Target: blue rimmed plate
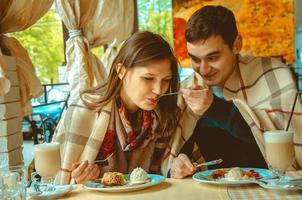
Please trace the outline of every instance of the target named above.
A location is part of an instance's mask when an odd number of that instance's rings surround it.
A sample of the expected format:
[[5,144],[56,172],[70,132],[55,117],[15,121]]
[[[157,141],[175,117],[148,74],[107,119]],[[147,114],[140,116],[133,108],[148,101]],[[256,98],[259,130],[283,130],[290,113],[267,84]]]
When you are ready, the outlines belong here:
[[149,181],[145,183],[140,184],[136,184],[132,185],[129,183],[129,175],[125,175],[126,183],[125,185],[121,186],[105,186],[102,184],[101,183],[101,179],[93,180],[95,181],[90,181],[85,184],[84,185],[85,188],[89,190],[94,190],[104,192],[113,192],[111,193],[118,192],[128,192],[135,191],[147,188],[161,183],[164,182],[165,178],[165,177],[160,175],[154,174],[148,174],[148,177]]
[[[215,179],[211,177],[211,174],[218,169],[213,169],[215,170],[208,170],[195,173],[192,178],[196,181],[202,183],[210,184],[223,185],[238,185],[255,183],[255,180],[253,179],[239,180],[227,180],[223,178],[221,179]],[[260,179],[271,179],[275,177],[275,176],[270,170],[258,168],[240,168],[245,171],[252,170],[260,174]],[[224,168],[225,170],[229,170],[228,168]]]

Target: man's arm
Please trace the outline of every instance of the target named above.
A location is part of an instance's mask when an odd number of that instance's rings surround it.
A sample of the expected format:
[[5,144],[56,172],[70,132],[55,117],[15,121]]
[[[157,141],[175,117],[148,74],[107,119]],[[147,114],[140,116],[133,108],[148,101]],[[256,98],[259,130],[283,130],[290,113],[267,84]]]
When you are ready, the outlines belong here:
[[250,128],[242,116],[237,108],[231,101],[227,101],[223,99],[219,98],[214,95],[214,98],[213,102],[209,108],[203,115],[199,120],[198,123],[201,123],[201,121],[205,121],[210,120],[216,122],[219,127],[220,128],[225,130],[235,137],[239,139],[248,143],[253,143],[255,140]]

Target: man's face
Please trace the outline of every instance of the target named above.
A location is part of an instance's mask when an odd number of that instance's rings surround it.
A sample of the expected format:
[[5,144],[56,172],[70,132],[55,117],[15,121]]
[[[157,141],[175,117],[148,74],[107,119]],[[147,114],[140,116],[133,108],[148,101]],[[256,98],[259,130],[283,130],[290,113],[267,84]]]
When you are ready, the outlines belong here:
[[126,108],[131,112],[135,112],[139,108],[143,110],[153,110],[157,105],[158,97],[162,94],[168,91],[172,77],[173,76],[170,61],[166,59],[158,61],[149,64],[145,66],[137,66],[132,68],[126,73],[124,78],[123,83],[120,94],[122,100]]
[[212,36],[205,40],[192,43],[187,42],[187,47],[189,55],[192,61],[193,69],[202,76],[204,80],[206,85],[211,86],[218,86],[223,87],[225,82],[234,70],[236,63],[236,54],[241,50],[236,47],[236,43],[238,42],[238,37],[234,43],[234,47],[231,49],[223,40],[221,36]]

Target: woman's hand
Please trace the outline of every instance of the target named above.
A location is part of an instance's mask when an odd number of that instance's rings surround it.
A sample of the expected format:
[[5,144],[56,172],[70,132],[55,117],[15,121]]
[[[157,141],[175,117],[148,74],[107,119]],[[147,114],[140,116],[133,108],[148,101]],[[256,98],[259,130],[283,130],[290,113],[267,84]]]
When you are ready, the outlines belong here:
[[198,169],[198,168],[194,166],[190,159],[189,159],[187,155],[181,153],[181,154],[178,155],[178,157],[174,158],[172,162],[171,173],[171,177],[173,178],[182,179],[180,178],[185,178],[186,176],[194,174]]
[[88,162],[87,160],[81,163],[74,163],[72,166],[72,179],[73,177],[76,181],[76,182],[81,184],[91,180],[97,179],[99,177],[100,173],[100,172],[99,168],[97,164],[88,164]]

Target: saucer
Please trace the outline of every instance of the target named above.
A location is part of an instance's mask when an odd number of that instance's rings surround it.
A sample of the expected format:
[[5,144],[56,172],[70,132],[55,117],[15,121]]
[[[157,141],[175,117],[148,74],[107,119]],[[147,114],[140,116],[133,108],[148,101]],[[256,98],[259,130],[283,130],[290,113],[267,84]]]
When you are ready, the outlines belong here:
[[302,181],[296,182],[291,182],[289,179],[289,181],[278,183],[276,181],[272,181],[265,183],[263,183],[259,182],[258,184],[262,187],[268,189],[282,191],[291,191],[302,190]]
[[56,185],[54,191],[47,191],[39,192],[35,191],[32,187],[28,189],[27,193],[30,198],[31,196],[31,199],[52,199],[60,197],[66,194],[72,190],[73,188],[73,186],[71,185]]

